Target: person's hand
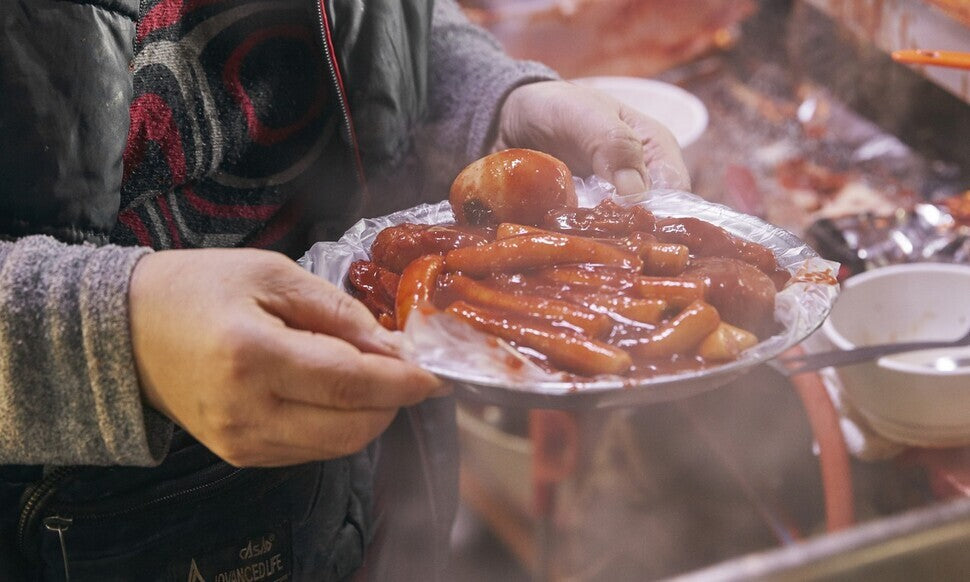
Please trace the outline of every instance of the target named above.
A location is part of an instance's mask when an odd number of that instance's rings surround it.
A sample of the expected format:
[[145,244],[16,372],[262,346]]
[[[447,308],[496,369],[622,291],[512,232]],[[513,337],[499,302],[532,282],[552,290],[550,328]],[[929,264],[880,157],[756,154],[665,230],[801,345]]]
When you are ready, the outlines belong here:
[[524,85],[512,91],[503,105],[499,118],[494,151],[518,146],[543,151],[563,160],[576,175],[595,174],[615,185],[620,196],[639,193],[651,187],[690,189],[690,180],[675,138],[661,123],[594,89],[563,81],[548,81]]
[[361,303],[281,255],[263,250],[214,250],[164,251],[145,256],[135,267],[129,292],[131,332],[135,357],[145,401],[177,423],[227,462],[239,466],[276,466],[338,457],[360,451],[390,424],[398,408],[447,392],[447,386],[416,366],[396,359],[398,335],[381,327]]

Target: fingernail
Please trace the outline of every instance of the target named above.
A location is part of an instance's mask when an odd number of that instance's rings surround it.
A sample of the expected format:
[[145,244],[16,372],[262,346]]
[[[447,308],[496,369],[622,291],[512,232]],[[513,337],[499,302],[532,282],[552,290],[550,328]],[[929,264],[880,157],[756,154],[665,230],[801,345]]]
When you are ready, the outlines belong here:
[[664,163],[652,164],[648,169],[648,175],[651,189],[671,189],[690,190],[690,180],[689,175],[670,164]]
[[622,196],[636,194],[646,190],[645,184],[642,175],[636,170],[628,168],[615,171],[612,178],[618,194]]

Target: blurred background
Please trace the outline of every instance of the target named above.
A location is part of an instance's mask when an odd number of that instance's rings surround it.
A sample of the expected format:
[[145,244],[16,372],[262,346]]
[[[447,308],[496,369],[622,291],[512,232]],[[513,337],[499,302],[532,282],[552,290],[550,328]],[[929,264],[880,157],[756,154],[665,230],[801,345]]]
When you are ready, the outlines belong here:
[[[462,505],[452,539],[454,580],[644,580],[683,577],[687,579],[970,579],[970,449],[962,447],[913,447],[874,432],[840,392],[837,375],[805,375],[793,380],[766,365],[724,387],[699,396],[644,408],[566,413],[520,410],[466,402],[460,406]],[[918,261],[970,262],[970,71],[896,63],[890,53],[902,49],[970,51],[970,2],[959,0],[463,0],[467,15],[490,30],[513,56],[546,62],[566,78],[594,84],[667,123],[684,146],[696,193],[784,227],[807,240],[825,257],[842,262],[844,277],[889,264]]]

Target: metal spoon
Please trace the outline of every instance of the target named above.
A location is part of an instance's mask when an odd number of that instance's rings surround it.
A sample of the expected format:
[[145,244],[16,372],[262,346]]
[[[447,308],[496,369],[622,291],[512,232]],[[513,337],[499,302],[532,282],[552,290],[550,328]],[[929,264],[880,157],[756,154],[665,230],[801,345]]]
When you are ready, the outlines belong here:
[[955,358],[949,357],[939,357],[931,361],[926,362],[925,365],[938,371],[952,371],[965,366],[970,366],[970,357],[959,357]]
[[[838,367],[877,359],[886,355],[923,350],[966,346],[970,345],[970,329],[963,336],[955,340],[945,341],[926,341],[884,344],[865,346],[849,350],[836,350],[827,352],[795,355],[777,358],[775,367],[788,376],[815,371],[828,367]],[[963,357],[956,360],[948,359],[958,367],[964,363]]]

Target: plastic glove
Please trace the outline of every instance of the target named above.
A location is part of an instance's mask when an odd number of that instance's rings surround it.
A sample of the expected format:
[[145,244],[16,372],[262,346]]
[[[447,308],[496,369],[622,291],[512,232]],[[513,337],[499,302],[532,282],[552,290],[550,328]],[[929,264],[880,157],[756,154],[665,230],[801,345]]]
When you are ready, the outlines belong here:
[[275,466],[339,457],[361,450],[388,426],[399,408],[448,391],[447,386],[423,369],[397,359],[399,335],[382,328],[361,303],[277,253],[241,249],[165,251],[146,256],[135,266],[129,291],[131,331],[135,358],[145,400],[180,425],[219,456],[236,466]]
[[690,179],[676,140],[669,130],[657,121],[597,90],[563,81],[547,81],[520,86],[510,93],[500,112],[494,151],[517,146],[546,152],[564,161],[577,176],[594,173],[615,185],[620,196],[637,194],[651,188],[690,189]]

